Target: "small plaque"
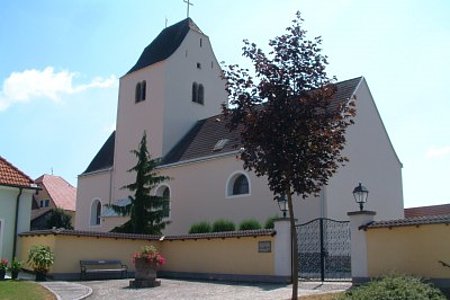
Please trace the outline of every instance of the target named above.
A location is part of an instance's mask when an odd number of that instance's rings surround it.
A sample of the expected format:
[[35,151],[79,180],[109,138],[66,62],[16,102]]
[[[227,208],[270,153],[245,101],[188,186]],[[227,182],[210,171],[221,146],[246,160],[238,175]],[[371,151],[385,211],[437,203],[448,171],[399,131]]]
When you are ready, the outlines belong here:
[[270,253],[271,251],[271,241],[259,241],[258,244],[258,252],[261,253]]

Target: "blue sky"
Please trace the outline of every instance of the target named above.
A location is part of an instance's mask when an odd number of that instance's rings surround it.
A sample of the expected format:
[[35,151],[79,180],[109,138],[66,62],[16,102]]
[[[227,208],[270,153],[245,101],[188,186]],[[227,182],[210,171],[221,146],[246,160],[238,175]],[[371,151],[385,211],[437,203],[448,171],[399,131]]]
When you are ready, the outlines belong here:
[[[116,1],[96,0],[59,1],[55,0],[0,0],[0,154],[33,178],[52,171],[76,185],[77,175],[83,172],[93,157],[114,128],[117,107],[118,79],[132,67],[143,50],[164,27],[166,18],[169,25],[186,18],[186,6],[182,0],[120,0]],[[450,196],[445,187],[449,183],[450,153],[450,98],[448,90],[450,83],[450,2],[446,0],[415,1],[305,0],[294,1],[280,0],[239,1],[235,0],[223,1],[193,0],[190,16],[210,39],[219,62],[249,64],[241,55],[242,39],[247,38],[264,48],[270,38],[282,34],[297,10],[301,11],[310,37],[322,35],[324,53],[329,56],[328,72],[341,80],[362,76],[366,78],[392,142],[403,165],[404,198],[406,207],[446,203],[450,203]]]

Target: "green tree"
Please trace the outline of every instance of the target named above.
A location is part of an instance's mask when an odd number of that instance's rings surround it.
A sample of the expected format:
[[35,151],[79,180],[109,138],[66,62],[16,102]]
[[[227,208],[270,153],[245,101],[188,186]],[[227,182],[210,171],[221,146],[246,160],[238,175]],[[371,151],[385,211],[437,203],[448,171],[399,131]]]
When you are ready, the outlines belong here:
[[51,229],[52,228],[54,227],[59,228],[63,228],[72,230],[73,228],[72,224],[71,223],[71,218],[73,218],[62,209],[60,208],[56,208],[51,210],[49,219],[47,221],[47,228]]
[[297,299],[298,281],[298,261],[297,244],[292,197],[295,194],[303,198],[318,194],[322,187],[327,184],[328,180],[347,159],[341,153],[345,143],[345,130],[352,122],[355,112],[353,99],[341,102],[332,101],[336,88],[333,83],[335,79],[328,78],[326,73],[327,57],[321,54],[321,38],[317,37],[313,40],[307,40],[300,13],[297,11],[296,17],[283,35],[276,37],[269,42],[272,51],[267,55],[253,43],[244,40],[243,55],[252,61],[254,68],[254,79],[248,69],[243,69],[236,65],[229,65],[224,72],[229,96],[229,106],[223,105],[223,112],[226,118],[227,126],[230,130],[239,130],[243,148],[240,156],[243,161],[245,169],[254,171],[257,176],[266,176],[270,190],[276,195],[287,195],[292,238],[294,247],[292,273],[293,286],[292,299]]
[[130,219],[122,225],[113,229],[114,232],[121,232],[147,234],[160,234],[168,222],[163,220],[165,215],[167,215],[168,205],[169,200],[165,197],[151,194],[151,191],[161,183],[169,179],[168,177],[158,175],[156,168],[160,161],[156,159],[152,159],[147,148],[147,142],[145,130],[137,150],[130,151],[137,157],[137,164],[128,171],[137,173],[135,182],[122,187],[134,193],[134,196],[129,196],[130,202],[127,206],[109,205],[115,212],[123,216],[130,216]]

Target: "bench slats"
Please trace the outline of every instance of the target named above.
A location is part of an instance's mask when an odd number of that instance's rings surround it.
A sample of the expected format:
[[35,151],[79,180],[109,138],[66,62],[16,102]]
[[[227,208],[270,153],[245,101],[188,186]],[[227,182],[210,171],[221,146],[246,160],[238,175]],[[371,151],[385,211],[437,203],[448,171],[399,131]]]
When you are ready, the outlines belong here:
[[80,279],[83,280],[89,272],[91,274],[98,273],[120,273],[121,276],[127,278],[127,271],[128,267],[122,264],[120,260],[103,259],[105,260],[80,260],[80,268],[81,270],[80,275]]

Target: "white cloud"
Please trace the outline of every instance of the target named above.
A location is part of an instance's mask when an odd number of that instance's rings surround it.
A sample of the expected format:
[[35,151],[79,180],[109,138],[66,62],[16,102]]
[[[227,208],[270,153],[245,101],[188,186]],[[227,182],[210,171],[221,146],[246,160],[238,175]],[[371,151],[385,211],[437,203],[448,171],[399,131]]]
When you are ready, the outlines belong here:
[[430,159],[439,158],[449,155],[450,155],[450,146],[444,146],[442,147],[431,147],[427,150],[426,157]]
[[93,88],[107,88],[115,86],[117,82],[117,78],[113,75],[108,78],[97,77],[85,84],[75,84],[74,80],[78,75],[77,73],[66,71],[55,72],[53,67],[47,67],[43,70],[32,69],[19,72],[13,72],[9,77],[4,80],[2,88],[0,91],[0,111],[5,110],[11,105],[18,103],[24,103],[36,99],[40,99],[44,98],[56,102],[60,101],[62,96],[71,94],[80,93]]

